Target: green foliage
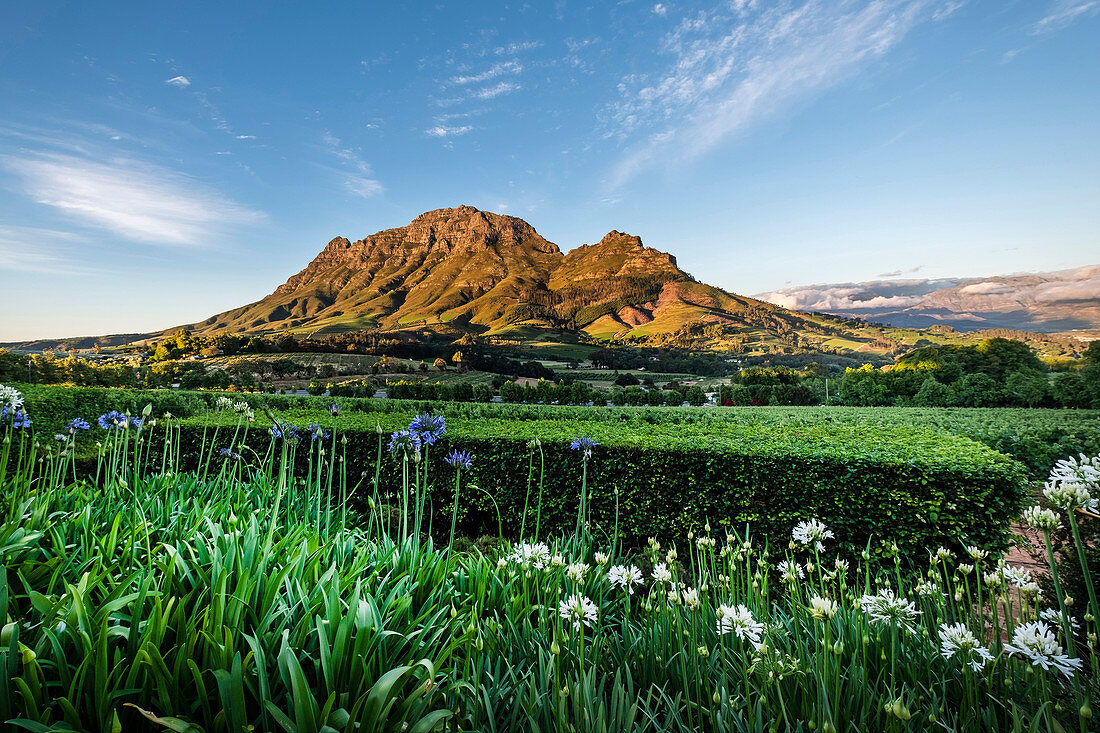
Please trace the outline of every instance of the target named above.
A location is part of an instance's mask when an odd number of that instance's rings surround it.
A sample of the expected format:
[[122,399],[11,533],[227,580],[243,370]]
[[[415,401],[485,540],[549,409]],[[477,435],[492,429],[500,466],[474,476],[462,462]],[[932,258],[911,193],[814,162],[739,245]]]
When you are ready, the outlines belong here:
[[[800,730],[883,731],[1088,730],[1078,710],[1096,700],[1095,659],[1080,645],[1069,656],[1089,657],[1072,683],[1005,646],[1033,597],[1011,588],[1002,594],[1006,614],[982,615],[990,591],[984,574],[997,576],[997,555],[975,561],[977,572],[960,571],[965,555],[928,563],[923,548],[899,555],[882,536],[863,560],[856,524],[841,516],[820,548],[792,542],[791,523],[765,544],[768,517],[737,526],[719,519],[674,538],[678,556],[653,543],[645,551],[624,550],[604,520],[541,548],[541,562],[523,562],[532,549],[462,541],[463,552],[444,552],[418,533],[395,537],[391,518],[405,509],[387,489],[398,484],[408,494],[410,473],[421,500],[435,482],[494,497],[479,471],[524,474],[526,446],[518,446],[522,420],[477,420],[482,446],[469,477],[437,462],[444,445],[432,446],[427,462],[382,460],[382,483],[364,514],[348,514],[342,500],[355,476],[346,461],[370,450],[365,424],[399,414],[349,412],[327,421],[352,428],[348,444],[338,432],[323,445],[276,440],[259,428],[249,437],[222,435],[245,457],[216,458],[216,438],[196,453],[181,445],[175,423],[96,434],[106,444],[95,476],[76,474],[60,447],[38,449],[24,432],[7,431],[16,459],[0,456],[0,670],[0,720],[19,730],[147,731],[149,723],[186,733],[260,730],[323,733],[482,731],[658,732]],[[1001,482],[1011,463],[965,440],[915,432],[910,456],[886,429],[885,447],[868,445],[867,437],[834,427],[836,448],[824,444],[830,430],[778,430],[770,442],[760,430],[713,436],[712,451],[730,440],[760,472],[793,472],[802,459],[818,459],[823,474],[832,455],[863,451],[853,469],[836,481],[860,488],[878,465],[884,483],[899,478],[895,514],[945,521],[915,500],[941,487],[907,487],[908,468],[884,461],[903,458],[930,480],[962,463],[994,474],[973,480],[967,498]],[[554,439],[541,452],[563,483],[548,483],[546,510],[576,491],[578,470],[587,465],[594,510],[609,494],[599,466],[632,459],[648,438],[621,439],[614,421],[587,422],[605,431],[590,464]],[[965,650],[945,659],[940,644],[947,623],[960,623],[991,658],[988,664]],[[896,622],[880,621],[855,599],[878,591],[901,598]],[[828,515],[838,500],[812,497],[786,477],[787,499]],[[970,514],[977,527],[951,527],[957,537],[981,544],[982,510],[943,506],[945,515]],[[874,502],[863,517],[864,531],[895,531]],[[634,566],[630,593],[610,580],[615,565]],[[171,462],[176,454],[213,467],[187,473]],[[591,610],[574,624],[568,608],[576,593]],[[768,496],[742,496],[757,511],[771,512]],[[247,413],[228,408],[216,418],[241,425]],[[782,580],[781,561],[797,563],[797,577]],[[448,492],[437,485],[429,500],[446,505]],[[457,419],[447,440],[467,441]],[[185,430],[200,432],[206,415],[196,415]],[[767,460],[777,452],[796,455],[794,462]],[[300,407],[286,418],[321,417]],[[643,497],[620,491],[621,504]],[[665,461],[691,458],[676,450]]]
[[[1021,505],[1024,476],[1022,466],[974,442],[937,431],[880,427],[872,432],[858,426],[830,425],[723,424],[719,430],[704,423],[633,424],[618,422],[557,419],[531,420],[448,417],[447,447],[468,450],[478,457],[470,479],[489,495],[470,496],[463,525],[469,533],[496,530],[498,510],[507,533],[517,534],[528,498],[527,475],[510,467],[527,464],[531,439],[542,441],[547,484],[567,486],[579,482],[580,460],[567,444],[582,434],[600,443],[589,466],[591,517],[605,531],[610,531],[618,509],[621,532],[628,541],[637,542],[648,536],[677,536],[710,521],[737,528],[749,525],[757,536],[779,541],[793,522],[815,515],[842,529],[850,552],[859,552],[871,538],[891,537],[910,552],[971,543],[994,546]],[[347,469],[354,475],[371,470],[381,431],[387,434],[406,425],[412,412],[368,413],[346,412],[336,421],[317,411],[291,409],[275,413],[279,420],[301,425],[316,423],[337,425],[348,439]],[[554,532],[568,530],[577,515],[577,494],[558,491],[541,507],[543,526]],[[209,417],[199,415],[184,421],[185,454],[198,452]],[[432,476],[444,471],[441,450],[429,451],[428,462]],[[253,428],[253,435],[264,435],[263,426]]]
[[[386,399],[338,398],[349,414],[398,415],[397,422],[419,412],[436,411],[451,419],[497,419],[527,422],[546,420],[575,422],[578,435],[587,432],[587,423],[613,423],[632,433],[646,434],[659,424],[669,431],[713,436],[724,433],[729,425],[798,430],[800,426],[842,426],[872,435],[883,427],[902,430],[940,430],[972,439],[1024,463],[1032,479],[1044,478],[1056,461],[1068,455],[1100,453],[1100,412],[1085,410],[863,408],[843,407],[746,407],[740,408],[604,407],[602,393],[596,407],[573,407],[535,404],[535,389],[507,382],[501,387],[502,395],[512,390],[513,404],[474,402],[465,403]],[[135,415],[145,404],[152,404],[157,414],[192,415],[211,406],[218,393],[159,390],[126,390],[18,385],[25,395],[37,429],[48,436],[59,431],[68,419],[79,416],[90,420],[111,409],[129,409]],[[322,396],[238,395],[258,411],[263,408],[323,413],[334,399]],[[625,405],[624,390],[607,395],[614,404]],[[745,387],[735,387],[725,395],[743,398]],[[318,421],[307,416],[302,424]]]

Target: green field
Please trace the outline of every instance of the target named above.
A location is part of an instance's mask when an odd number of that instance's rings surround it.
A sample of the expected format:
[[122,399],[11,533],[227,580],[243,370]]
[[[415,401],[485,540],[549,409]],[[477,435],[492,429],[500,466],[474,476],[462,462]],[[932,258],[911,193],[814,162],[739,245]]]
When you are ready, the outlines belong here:
[[[345,399],[339,416],[326,409],[332,399],[233,395],[252,406],[215,405],[216,394],[30,386],[23,391],[35,429],[0,426],[0,614],[5,622],[0,650],[0,721],[15,730],[362,733],[366,731],[571,731],[659,733],[705,731],[1086,731],[1099,688],[1093,652],[1068,640],[1071,621],[1060,593],[1052,605],[1022,569],[998,566],[1009,522],[1019,517],[1025,486],[1023,465],[959,433],[1037,436],[1041,426],[1095,437],[1095,413],[977,410],[577,408]],[[386,449],[391,429],[439,437],[431,448]],[[1092,634],[1100,611],[1091,584],[1073,608]],[[143,426],[117,419],[95,427],[97,412],[113,408],[142,414]],[[473,515],[491,518],[488,536],[473,542],[463,532]],[[1023,645],[1037,632],[1045,635],[1042,669]],[[446,422],[409,422],[409,416],[433,407]],[[76,415],[94,425],[48,437]],[[579,435],[597,439],[590,455],[569,445]],[[443,461],[445,450],[470,450],[472,465],[462,455]],[[1040,628],[1032,620],[1039,602],[1046,606]]]

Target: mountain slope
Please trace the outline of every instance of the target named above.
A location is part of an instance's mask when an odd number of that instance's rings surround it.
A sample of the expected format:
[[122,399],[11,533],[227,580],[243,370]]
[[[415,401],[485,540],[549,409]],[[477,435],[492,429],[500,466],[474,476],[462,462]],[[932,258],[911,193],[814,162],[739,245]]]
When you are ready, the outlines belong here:
[[795,310],[817,311],[890,323],[896,326],[922,328],[937,324],[948,325],[962,331],[997,328],[1050,332],[1097,328],[1100,324],[1100,265],[1047,273],[964,279],[927,280],[890,280],[796,287],[761,294],[757,296]]

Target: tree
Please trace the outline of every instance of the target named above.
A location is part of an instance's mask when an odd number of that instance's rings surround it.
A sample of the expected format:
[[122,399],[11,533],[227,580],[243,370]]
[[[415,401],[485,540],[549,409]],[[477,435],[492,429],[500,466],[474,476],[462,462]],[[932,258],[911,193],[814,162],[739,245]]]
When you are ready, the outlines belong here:
[[1010,373],[1006,381],[1006,390],[1015,396],[1017,401],[1029,407],[1034,407],[1043,401],[1048,393],[1047,375],[1037,370],[1031,369],[1027,369]]
[[705,394],[701,387],[697,385],[693,385],[686,390],[685,398],[688,403],[693,406],[700,406],[704,404],[707,399]]
[[637,377],[633,374],[629,372],[625,372],[618,375],[614,381],[617,386],[625,387],[638,385],[640,383]]
[[1085,379],[1080,372],[1061,372],[1054,375],[1050,388],[1051,395],[1056,402],[1063,407],[1072,408],[1087,408],[1091,402]]
[[433,364],[439,371],[446,371],[448,367],[447,362],[442,358],[436,358]]
[[924,380],[920,389],[912,399],[911,404],[917,407],[942,407],[949,406],[952,401],[952,391],[949,386],[939,382],[934,376],[930,375]]
[[570,402],[577,405],[585,404],[590,401],[590,388],[584,383],[579,381],[573,383],[570,389]]

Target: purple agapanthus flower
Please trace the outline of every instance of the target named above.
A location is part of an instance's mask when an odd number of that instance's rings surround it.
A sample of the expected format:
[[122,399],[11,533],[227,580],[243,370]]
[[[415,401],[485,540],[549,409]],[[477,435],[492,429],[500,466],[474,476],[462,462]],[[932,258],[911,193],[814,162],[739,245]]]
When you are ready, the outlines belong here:
[[445,421],[443,415],[431,415],[427,413],[423,413],[413,418],[409,425],[408,431],[417,434],[424,445],[433,445],[446,431]]
[[333,403],[328,408],[332,416],[336,417],[340,415],[342,409],[340,405]]
[[297,442],[299,439],[298,432],[298,428],[292,424],[279,422],[277,420],[270,428],[271,435],[275,438],[280,438],[292,442]]
[[125,420],[125,415],[117,410],[112,410],[99,417],[97,422],[102,429],[117,429],[121,427],[121,423]]
[[70,434],[74,434],[79,430],[89,430],[90,426],[88,422],[81,418],[74,418],[68,422],[66,428]]
[[4,405],[0,413],[0,425],[10,424],[12,428],[17,429],[29,428],[31,423],[28,413],[22,409],[14,408],[10,405]]
[[472,457],[470,453],[465,451],[460,451],[456,449],[451,451],[446,457],[445,461],[454,467],[467,470],[471,468],[472,464]]
[[97,421],[101,428],[108,430],[122,430],[130,428],[139,429],[142,424],[142,420],[118,411],[113,410],[100,416]]
[[219,455],[223,457],[235,460],[240,460],[241,456],[231,450],[231,448],[226,447],[219,450]]
[[583,456],[585,460],[589,459],[592,454],[592,449],[599,444],[592,439],[587,437],[580,437],[572,440],[570,445],[571,449],[583,452]]
[[330,437],[330,434],[323,429],[323,427],[317,424],[310,424],[307,428],[307,430],[310,434],[312,440],[324,440]]
[[391,454],[395,455],[402,452],[406,456],[411,454],[419,456],[422,445],[422,440],[420,434],[409,430],[401,430],[393,433],[387,449]]
[[29,429],[31,425],[31,420],[28,413],[23,410],[15,410],[12,419],[12,427],[15,429]]

